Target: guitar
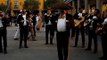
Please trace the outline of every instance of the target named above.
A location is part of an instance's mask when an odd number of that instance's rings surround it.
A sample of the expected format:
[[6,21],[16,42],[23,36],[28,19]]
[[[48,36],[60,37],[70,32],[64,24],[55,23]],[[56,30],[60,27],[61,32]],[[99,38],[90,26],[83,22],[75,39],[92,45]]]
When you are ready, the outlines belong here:
[[82,22],[84,21],[84,17],[79,17],[78,19],[74,19],[75,27],[79,27]]

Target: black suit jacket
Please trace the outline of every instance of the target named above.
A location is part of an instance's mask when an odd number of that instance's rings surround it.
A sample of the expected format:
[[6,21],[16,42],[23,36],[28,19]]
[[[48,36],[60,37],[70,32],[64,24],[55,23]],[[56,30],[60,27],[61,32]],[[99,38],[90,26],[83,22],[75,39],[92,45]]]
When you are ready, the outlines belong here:
[[[96,30],[98,26],[99,23],[101,26],[102,20],[100,17],[96,16],[97,18],[98,19],[93,19],[93,16],[89,16],[89,18],[87,18],[92,20],[90,21],[93,21],[92,27],[93,25],[92,29],[93,31],[97,31]],[[90,28],[91,22],[87,25],[88,29],[88,30],[92,30]]]
[[36,16],[33,16],[32,19],[33,21],[32,22],[34,27],[36,24]]
[[54,15],[51,14],[50,16],[45,15],[45,22],[47,25],[49,21],[49,19],[52,24],[53,26],[55,24],[55,20]]
[[[25,27],[23,25],[24,22],[20,22],[25,20],[24,19],[22,16],[23,15],[19,15],[17,19],[17,23],[19,24],[20,28],[21,28]],[[27,24],[26,26],[28,26],[28,21]],[[25,16],[27,17],[27,15]],[[27,19],[28,18],[26,18],[26,19]]]
[[8,25],[7,19],[8,18],[4,17],[2,19],[3,28],[5,28],[5,30]]
[[[66,20],[68,20],[68,22],[66,22],[66,30],[70,35],[70,29],[72,33],[71,37],[72,35],[72,38],[75,34],[75,32],[74,21],[73,16],[70,14],[66,14]],[[56,20],[58,20],[59,16],[59,15],[60,14],[56,15]],[[57,22],[56,24],[56,29],[57,27]]]

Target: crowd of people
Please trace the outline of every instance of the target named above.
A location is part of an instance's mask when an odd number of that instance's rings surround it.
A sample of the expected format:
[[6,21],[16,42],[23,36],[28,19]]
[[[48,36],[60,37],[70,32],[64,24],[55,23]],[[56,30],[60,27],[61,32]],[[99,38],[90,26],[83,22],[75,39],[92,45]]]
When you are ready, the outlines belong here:
[[[73,48],[78,46],[78,39],[80,34],[78,33],[81,33],[82,47],[83,48],[87,47],[86,48],[85,50],[87,51],[91,51],[92,49],[92,41],[94,45],[94,48],[93,53],[97,53],[98,51],[98,42],[97,35],[99,35],[101,36],[102,46],[103,51],[102,49],[103,56],[99,59],[103,59],[107,60],[107,54],[106,49],[107,43],[106,45],[107,39],[107,10],[100,14],[100,10],[96,9],[95,6],[91,6],[89,13],[86,13],[84,9],[85,8],[80,8],[78,12],[77,12],[73,15],[69,13],[70,9],[66,8],[62,8],[57,11],[57,14],[54,9],[47,9],[47,12],[43,14],[42,15],[39,11],[33,12],[26,12],[26,9],[24,9],[18,14],[16,19],[17,21],[17,25],[18,27],[14,37],[15,39],[18,34],[19,34],[19,46],[20,50],[22,47],[22,43],[24,40],[24,47],[27,48],[28,48],[27,41],[29,37],[29,34],[32,38],[32,41],[36,41],[36,31],[41,29],[44,24],[45,30],[45,44],[48,45],[50,41],[50,44],[54,44],[53,41],[54,36],[56,31],[56,38],[57,46],[58,56],[59,60],[67,60],[68,58],[68,53],[69,47],[68,49],[69,42],[69,38],[71,38],[70,40],[74,39],[75,41]],[[7,31],[6,26],[7,28],[7,22],[6,20],[8,19],[7,16],[3,16],[2,11],[1,9],[0,12],[0,53],[4,52],[6,55],[7,51]],[[86,34],[88,37],[88,46],[86,46],[86,38],[85,40]],[[2,40],[3,40],[3,46],[2,44]],[[4,50],[3,49],[3,48],[4,45]],[[44,16],[44,20],[43,18]]]

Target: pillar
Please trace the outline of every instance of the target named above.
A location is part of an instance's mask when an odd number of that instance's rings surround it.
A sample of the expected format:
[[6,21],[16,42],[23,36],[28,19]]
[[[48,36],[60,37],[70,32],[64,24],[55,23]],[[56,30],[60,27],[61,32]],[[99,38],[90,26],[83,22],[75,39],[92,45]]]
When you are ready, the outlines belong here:
[[80,0],[77,0],[77,13],[79,11],[80,5]]
[[85,11],[88,12],[88,0],[84,0],[85,2]]

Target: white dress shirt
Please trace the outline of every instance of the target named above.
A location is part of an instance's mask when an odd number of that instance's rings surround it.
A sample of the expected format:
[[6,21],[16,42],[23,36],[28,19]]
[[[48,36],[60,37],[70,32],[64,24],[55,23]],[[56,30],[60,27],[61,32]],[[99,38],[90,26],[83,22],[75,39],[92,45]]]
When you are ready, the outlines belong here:
[[66,18],[59,18],[57,22],[57,28],[58,32],[62,32],[66,31]]
[[107,24],[107,18],[105,18],[103,24],[102,22],[103,25]]
[[81,17],[82,17],[82,13],[78,13],[78,16]]
[[4,27],[3,26],[1,19],[1,16],[0,18],[0,27]]
[[24,20],[24,24],[22,25],[26,26],[27,24],[26,15],[23,15]]

